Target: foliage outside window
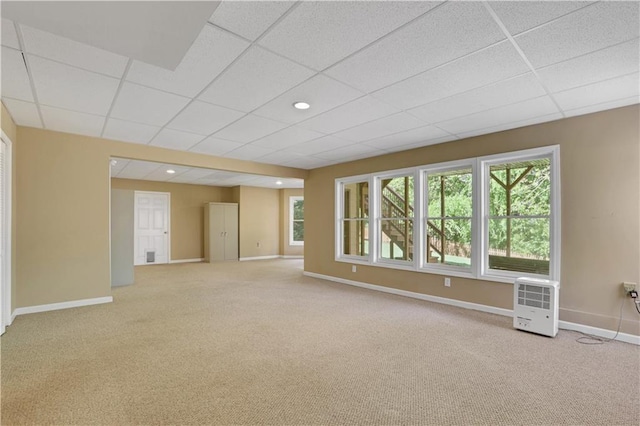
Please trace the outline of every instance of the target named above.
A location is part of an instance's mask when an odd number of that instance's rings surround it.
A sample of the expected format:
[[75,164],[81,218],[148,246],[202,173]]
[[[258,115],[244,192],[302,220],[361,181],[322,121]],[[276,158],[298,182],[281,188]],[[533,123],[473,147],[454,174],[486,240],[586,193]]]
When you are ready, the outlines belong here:
[[[552,146],[522,151],[468,159],[336,180],[336,260],[449,275],[509,282],[520,276],[528,276],[558,280],[560,275],[559,260],[560,246],[559,147]],[[375,191],[369,192],[369,182],[375,183]]]
[[342,255],[350,256],[367,257],[369,254],[370,245],[369,234],[369,185],[367,181],[361,181],[359,182],[345,183],[342,188],[342,201],[343,209],[341,222],[342,226]]
[[424,263],[429,264],[438,264],[467,269],[471,268],[473,208],[473,198],[472,169],[471,166],[452,170],[429,172],[425,173],[427,208],[425,225],[423,229],[425,233],[425,256]]
[[299,196],[292,196],[290,199],[290,245],[304,245],[304,198]]
[[414,216],[414,179],[412,175],[380,179],[380,191],[379,202],[380,216],[378,237],[379,259],[413,261],[414,251],[413,220]]

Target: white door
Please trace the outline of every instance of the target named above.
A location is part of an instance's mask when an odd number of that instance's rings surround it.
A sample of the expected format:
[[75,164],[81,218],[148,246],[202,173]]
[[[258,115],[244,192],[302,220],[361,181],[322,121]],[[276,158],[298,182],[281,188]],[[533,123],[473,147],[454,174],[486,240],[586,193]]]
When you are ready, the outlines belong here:
[[135,191],[135,206],[134,219],[135,223],[134,236],[134,265],[139,265],[165,263],[169,263],[169,207],[170,201],[168,193],[150,192]]

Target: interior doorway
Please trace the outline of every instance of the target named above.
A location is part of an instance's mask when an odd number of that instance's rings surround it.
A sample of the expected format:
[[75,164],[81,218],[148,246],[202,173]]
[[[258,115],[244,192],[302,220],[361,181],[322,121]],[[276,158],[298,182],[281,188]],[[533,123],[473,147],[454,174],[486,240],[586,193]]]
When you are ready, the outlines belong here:
[[11,324],[12,320],[11,291],[12,274],[11,267],[11,242],[12,238],[11,233],[12,187],[12,146],[11,141],[3,131],[0,137],[1,142],[0,153],[0,334],[4,333],[7,326]]
[[160,264],[169,263],[170,259],[170,194],[162,192],[135,191],[134,210],[134,265]]

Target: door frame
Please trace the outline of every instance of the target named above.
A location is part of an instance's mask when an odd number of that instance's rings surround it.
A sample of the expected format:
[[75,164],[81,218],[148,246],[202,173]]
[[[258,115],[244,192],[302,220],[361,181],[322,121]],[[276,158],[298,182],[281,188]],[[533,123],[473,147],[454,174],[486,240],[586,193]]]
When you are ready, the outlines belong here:
[[4,333],[7,326],[11,325],[13,320],[12,309],[12,278],[13,274],[12,267],[12,196],[13,192],[12,183],[12,173],[13,163],[12,142],[5,132],[0,130],[0,143],[4,143],[6,147],[5,155],[4,159],[5,163],[2,172],[4,173],[3,180],[6,186],[6,190],[2,195],[5,199],[3,204],[5,207],[5,213],[2,225],[5,237],[1,244],[5,254],[2,258],[3,263],[0,267],[1,278],[0,293],[0,334]]
[[[166,204],[167,214],[166,218],[167,222],[167,231],[166,246],[167,259],[166,263],[152,263],[155,264],[167,264],[171,263],[171,195],[169,192],[149,191],[134,190],[134,218],[137,218],[138,201],[137,196],[138,194],[167,195],[167,206]],[[133,261],[135,266],[142,266],[136,264],[137,248],[138,248],[137,237],[137,221],[134,221],[134,257]]]

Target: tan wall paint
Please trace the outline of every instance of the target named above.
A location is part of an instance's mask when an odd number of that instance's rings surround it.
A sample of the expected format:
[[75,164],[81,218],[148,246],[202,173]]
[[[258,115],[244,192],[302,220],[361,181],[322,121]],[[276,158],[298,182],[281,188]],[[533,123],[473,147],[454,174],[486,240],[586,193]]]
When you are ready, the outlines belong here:
[[279,256],[280,227],[279,229],[280,208],[279,190],[274,189],[240,186],[239,191],[239,206],[240,258],[268,256]]
[[14,308],[107,296],[111,295],[109,256],[109,157],[113,156],[282,177],[306,178],[308,172],[303,170],[221,158],[137,144],[127,143],[17,126],[18,149],[14,150],[16,170],[16,213],[13,217],[19,217],[16,228],[16,248],[14,252],[16,259],[16,296]]
[[290,245],[289,242],[290,227],[289,229],[290,212],[289,197],[294,196],[304,196],[304,189],[282,189],[280,192],[280,227],[281,231],[280,246],[280,254],[286,256],[304,256],[304,246],[296,245]]
[[16,307],[17,266],[17,256],[15,256],[17,244],[17,223],[18,219],[17,212],[17,203],[16,196],[17,192],[16,155],[16,150],[18,149],[17,136],[17,127],[13,119],[4,105],[0,103],[1,107],[0,114],[0,127],[5,134],[11,139],[12,145],[12,198],[11,249],[12,253],[11,264],[12,273],[11,288],[11,308],[13,311]]
[[210,202],[230,202],[231,188],[209,186],[135,180],[112,178],[112,189],[125,189],[143,191],[166,192],[170,193],[171,241],[171,260],[204,258],[204,204]]
[[[639,106],[623,108],[392,154],[314,170],[305,182],[305,270],[322,274],[405,290],[503,308],[512,309],[512,285],[471,279],[453,278],[451,288],[443,287],[443,276],[367,266],[358,266],[358,273],[352,273],[350,264],[334,261],[334,179],[342,177],[556,144],[560,145],[561,157],[562,235],[562,264],[560,300],[560,319],[615,330],[624,296],[620,282],[625,281],[640,282],[638,262],[640,256],[639,227],[640,175]],[[640,322],[631,302],[626,300],[622,332],[640,335]]]

